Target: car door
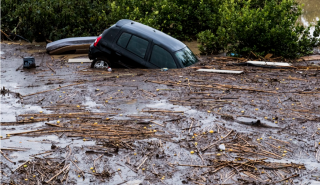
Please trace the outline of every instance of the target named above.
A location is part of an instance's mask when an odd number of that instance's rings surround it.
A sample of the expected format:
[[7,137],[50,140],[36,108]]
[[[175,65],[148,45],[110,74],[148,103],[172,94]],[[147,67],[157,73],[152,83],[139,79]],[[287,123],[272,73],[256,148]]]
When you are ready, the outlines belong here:
[[146,67],[145,65],[146,61],[145,60],[150,43],[151,42],[146,39],[133,34],[127,32],[123,32],[120,36],[118,40],[113,44],[113,47],[115,51],[116,57],[119,63],[124,66],[132,68],[133,67]]
[[146,65],[149,68],[167,68],[171,69],[175,68],[179,68],[179,65],[176,64],[176,62],[170,52],[167,50],[162,46],[156,42],[154,42],[152,47],[151,50],[151,54]]

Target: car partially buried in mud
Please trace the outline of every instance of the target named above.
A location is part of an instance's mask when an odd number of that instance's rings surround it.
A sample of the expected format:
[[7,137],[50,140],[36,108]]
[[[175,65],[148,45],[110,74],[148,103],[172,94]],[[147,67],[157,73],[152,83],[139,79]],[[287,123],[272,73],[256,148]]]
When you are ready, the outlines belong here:
[[116,24],[107,29],[90,45],[89,54],[89,58],[93,61],[91,65],[92,68],[105,68],[119,66],[130,68],[182,68],[187,67],[198,62],[198,59],[186,45],[180,41],[160,31],[140,23],[128,19],[118,20]]

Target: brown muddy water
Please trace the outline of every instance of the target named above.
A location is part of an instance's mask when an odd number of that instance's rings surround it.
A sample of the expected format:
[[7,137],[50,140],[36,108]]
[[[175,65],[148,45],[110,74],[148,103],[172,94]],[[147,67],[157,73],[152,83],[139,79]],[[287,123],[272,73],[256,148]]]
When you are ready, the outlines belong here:
[[320,1],[318,0],[299,0],[297,1],[304,5],[303,10],[303,14],[301,18],[301,22],[305,25],[313,24],[320,19]]
[[[266,68],[234,65],[241,61],[228,57],[200,56],[201,62],[194,67],[167,71],[140,69],[115,69],[111,72],[100,70],[92,70],[89,63],[68,63],[63,56],[50,56],[45,53],[45,43],[35,44],[1,42],[1,153],[1,184],[113,184],[117,185],[186,184],[320,184],[320,70],[319,61],[307,61],[294,64],[295,68]],[[301,19],[303,23],[309,23],[319,19],[318,0],[300,1],[306,4],[304,14]],[[238,75],[197,72],[198,68],[237,70],[244,70],[243,74]],[[23,57],[30,55],[35,56],[37,68],[25,69],[21,67]],[[185,43],[197,53],[195,42]]]
[[[319,66],[317,61],[308,61],[295,64],[290,68],[266,68],[236,65],[240,60],[226,57],[200,56],[201,62],[192,67],[183,69],[172,69],[165,72],[147,69],[115,69],[111,72],[100,70],[92,70],[89,63],[69,63],[61,56],[52,57],[43,52],[45,45],[38,45],[1,42],[1,87],[5,87],[1,93],[1,184],[144,184],[258,184],[315,184],[320,182],[320,109]],[[238,75],[197,72],[198,68],[237,70],[244,70],[243,74]],[[30,55],[35,57],[37,68],[31,69],[21,68],[22,57]]]

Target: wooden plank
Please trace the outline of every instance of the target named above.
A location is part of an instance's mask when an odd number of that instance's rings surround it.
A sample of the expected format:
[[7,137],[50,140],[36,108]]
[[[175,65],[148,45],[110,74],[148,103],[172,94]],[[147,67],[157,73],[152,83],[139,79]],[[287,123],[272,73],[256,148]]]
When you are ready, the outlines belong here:
[[306,56],[299,58],[304,60],[307,61],[316,61],[320,60],[320,55],[309,55],[311,56]]
[[257,61],[247,61],[246,63],[252,64],[255,65],[260,65],[275,66],[290,66],[292,65],[288,63],[278,62],[273,62]]
[[69,59],[68,62],[71,63],[82,63],[80,62],[86,63],[90,63],[93,61],[88,58],[76,58],[74,59]]
[[243,73],[243,71],[239,71],[227,70],[223,70],[209,69],[198,69],[197,71],[203,72],[207,72],[220,73],[226,73],[235,74],[239,74]]

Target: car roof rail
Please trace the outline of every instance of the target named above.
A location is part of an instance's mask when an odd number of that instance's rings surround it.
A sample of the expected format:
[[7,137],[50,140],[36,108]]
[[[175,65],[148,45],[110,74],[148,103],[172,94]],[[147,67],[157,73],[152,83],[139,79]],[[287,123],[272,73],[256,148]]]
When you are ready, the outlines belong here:
[[117,28],[118,27],[121,27],[125,25],[126,24],[130,23],[130,21],[132,25],[134,21],[127,19],[122,19],[120,20],[116,23]]

